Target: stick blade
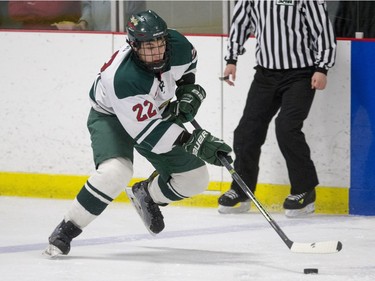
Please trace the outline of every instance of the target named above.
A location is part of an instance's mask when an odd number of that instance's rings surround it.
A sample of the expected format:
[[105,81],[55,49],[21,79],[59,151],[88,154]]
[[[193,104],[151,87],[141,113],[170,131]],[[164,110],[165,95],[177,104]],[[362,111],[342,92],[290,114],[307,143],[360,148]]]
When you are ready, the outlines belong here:
[[303,243],[293,242],[292,246],[290,248],[291,251],[297,253],[309,253],[324,254],[335,253],[339,252],[342,248],[342,243],[339,241],[327,241],[323,242],[305,243]]

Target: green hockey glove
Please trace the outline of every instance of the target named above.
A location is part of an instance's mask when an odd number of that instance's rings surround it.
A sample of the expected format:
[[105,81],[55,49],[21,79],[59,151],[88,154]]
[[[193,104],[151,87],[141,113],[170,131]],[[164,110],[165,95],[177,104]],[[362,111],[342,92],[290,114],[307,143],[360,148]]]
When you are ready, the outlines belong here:
[[221,140],[213,136],[207,131],[203,129],[195,129],[188,140],[182,146],[186,151],[196,156],[206,162],[218,166],[223,166],[221,162],[218,157],[218,153],[219,154],[225,155],[226,158],[230,163],[234,161],[232,159],[228,154],[233,150]]
[[193,120],[202,102],[206,98],[206,93],[204,89],[200,85],[196,84],[190,84],[186,85],[180,85],[176,90],[177,103],[176,101],[174,112],[177,118],[181,120],[184,123],[188,122]]

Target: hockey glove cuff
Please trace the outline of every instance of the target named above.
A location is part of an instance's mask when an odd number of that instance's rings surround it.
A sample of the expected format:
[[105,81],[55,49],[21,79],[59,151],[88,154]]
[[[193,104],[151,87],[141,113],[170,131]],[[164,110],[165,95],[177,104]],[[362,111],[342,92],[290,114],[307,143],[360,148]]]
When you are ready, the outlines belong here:
[[174,113],[178,119],[180,119],[184,123],[191,121],[194,119],[202,102],[206,98],[206,93],[204,89],[200,85],[196,84],[190,84],[186,85],[182,85],[177,88],[176,91],[177,102],[174,106]]

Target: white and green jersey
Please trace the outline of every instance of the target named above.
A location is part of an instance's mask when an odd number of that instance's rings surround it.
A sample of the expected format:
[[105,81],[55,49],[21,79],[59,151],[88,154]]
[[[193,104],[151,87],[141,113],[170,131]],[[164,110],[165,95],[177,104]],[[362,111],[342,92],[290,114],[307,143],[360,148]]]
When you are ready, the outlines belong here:
[[170,66],[158,77],[153,73],[147,71],[138,65],[131,54],[132,50],[130,46],[126,44],[113,54],[112,58],[108,62],[104,64],[90,92],[90,96],[93,108],[102,113],[116,115],[122,125],[135,142],[137,146],[157,154],[169,152],[173,148],[173,144],[177,138],[184,129],[179,125],[167,120],[163,120],[162,115],[168,103],[175,95],[176,82],[183,76],[189,73],[195,73],[197,61],[196,51],[190,42],[181,34],[174,30],[169,30],[168,36],[170,52]]

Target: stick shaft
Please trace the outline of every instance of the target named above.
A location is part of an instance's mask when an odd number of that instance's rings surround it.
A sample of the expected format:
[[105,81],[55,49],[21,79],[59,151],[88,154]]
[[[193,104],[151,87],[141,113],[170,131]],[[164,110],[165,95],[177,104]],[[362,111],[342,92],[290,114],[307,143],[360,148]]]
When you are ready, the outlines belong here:
[[[224,155],[218,155],[218,157],[221,162],[231,175],[234,180],[236,181],[243,191],[252,201],[261,213],[277,233],[287,246],[288,248],[292,248],[293,243],[282,230],[276,222],[275,222],[271,216],[256,198],[250,189],[227,160]],[[196,120],[192,120],[191,123],[196,129],[201,129],[201,127]]]

